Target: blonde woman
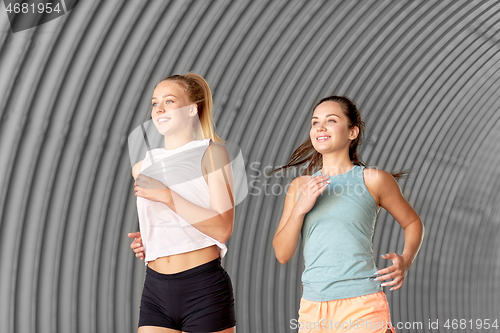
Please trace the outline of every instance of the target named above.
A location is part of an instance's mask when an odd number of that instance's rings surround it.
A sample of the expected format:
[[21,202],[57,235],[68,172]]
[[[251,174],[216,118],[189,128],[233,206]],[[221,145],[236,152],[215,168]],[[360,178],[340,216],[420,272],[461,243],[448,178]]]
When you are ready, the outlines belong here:
[[221,259],[227,251],[225,244],[232,232],[234,215],[233,181],[228,154],[224,146],[216,142],[223,142],[215,133],[213,126],[211,91],[206,81],[196,73],[169,76],[157,84],[153,92],[151,117],[155,127],[164,138],[164,148],[150,149],[142,161],[132,167],[140,226],[140,232],[128,234],[134,240],[131,246],[147,266],[141,302],[138,333],[195,332],[215,332],[234,333],[235,317],[233,290],[229,276],[221,265]]

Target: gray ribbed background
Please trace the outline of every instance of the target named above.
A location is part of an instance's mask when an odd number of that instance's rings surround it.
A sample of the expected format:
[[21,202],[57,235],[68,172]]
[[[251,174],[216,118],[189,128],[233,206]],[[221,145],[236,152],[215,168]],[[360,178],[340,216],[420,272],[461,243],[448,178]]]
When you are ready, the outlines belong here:
[[[251,193],[237,208],[234,233],[228,243],[229,251],[223,262],[234,283],[238,333],[290,332],[289,319],[296,318],[301,292],[302,251],[283,267],[274,257],[272,242],[285,198],[278,185],[285,186],[294,178],[267,178],[259,172],[285,163],[294,149],[308,137],[313,103],[330,94],[346,94],[357,102],[367,126],[362,159],[387,171],[412,168],[411,176],[399,182],[405,196],[420,215],[426,227],[426,239],[402,289],[392,293],[386,287],[393,323],[422,322],[426,333],[429,321],[439,320],[440,332],[476,332],[472,329],[448,330],[442,327],[446,319],[500,319],[499,169],[500,143],[500,2],[494,1],[114,1],[82,0],[70,13],[41,26],[12,34],[3,5],[0,14],[0,300],[0,332],[136,332],[140,298],[145,270],[144,263],[133,255],[127,233],[139,230],[127,143],[129,133],[148,118],[154,84],[164,76],[194,71],[205,77],[213,90],[216,127],[221,137],[239,145],[244,155]],[[378,255],[403,249],[403,231],[393,218],[381,209],[374,238],[374,255],[379,269],[390,263]]]

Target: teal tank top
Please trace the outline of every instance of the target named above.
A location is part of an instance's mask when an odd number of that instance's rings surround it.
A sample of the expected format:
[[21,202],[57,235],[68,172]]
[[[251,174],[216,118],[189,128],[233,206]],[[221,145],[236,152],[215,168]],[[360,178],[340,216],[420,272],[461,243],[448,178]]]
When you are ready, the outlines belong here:
[[[303,298],[312,301],[327,301],[360,296],[382,291],[381,281],[375,281],[377,269],[373,257],[372,241],[376,219],[378,212],[376,203],[366,187],[363,176],[364,167],[356,165],[348,171],[330,178],[331,182],[323,192],[318,196],[312,209],[305,215],[301,232],[303,241],[305,269],[302,275],[303,293]],[[310,178],[322,174],[320,170],[313,174]]]

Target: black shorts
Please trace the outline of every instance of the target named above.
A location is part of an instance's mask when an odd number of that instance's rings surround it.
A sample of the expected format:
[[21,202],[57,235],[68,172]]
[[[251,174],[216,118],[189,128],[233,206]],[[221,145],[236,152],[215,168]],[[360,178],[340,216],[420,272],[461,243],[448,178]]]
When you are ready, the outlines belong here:
[[198,332],[202,333],[219,331],[236,326],[233,291],[230,277],[221,265],[221,260],[218,258],[214,260],[182,272],[171,274],[162,274],[148,267],[146,269],[146,276],[141,300],[139,322],[138,326],[158,326],[188,332]]

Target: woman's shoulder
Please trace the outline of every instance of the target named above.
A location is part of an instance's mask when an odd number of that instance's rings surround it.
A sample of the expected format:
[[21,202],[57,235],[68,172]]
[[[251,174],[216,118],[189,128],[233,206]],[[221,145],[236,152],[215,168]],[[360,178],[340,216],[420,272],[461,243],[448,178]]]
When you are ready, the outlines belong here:
[[306,182],[310,179],[311,175],[304,175],[294,178],[290,184],[290,188],[291,188],[296,191],[299,191]]
[[393,178],[392,174],[384,170],[379,169],[375,167],[364,167],[363,170],[363,175],[365,182],[370,182],[374,183],[383,182],[388,180],[393,179]]
[[212,141],[209,141],[207,148],[204,154],[205,155],[207,155],[207,152],[213,156],[214,158],[223,159],[228,159],[228,152],[225,146],[221,143],[216,142]]
[[138,178],[137,177],[141,172],[141,171],[143,160],[142,160],[138,162],[132,167],[132,174],[134,179]]
[[377,195],[383,192],[384,188],[392,186],[394,183],[398,184],[392,175],[392,174],[384,170],[372,167],[365,167],[363,170],[363,176],[365,184],[369,191]]
[[227,150],[223,144],[211,141],[209,143],[202,157],[202,165],[205,170],[211,170],[212,168],[216,170],[220,168],[225,166],[230,163],[229,155]]
[[297,177],[291,182],[296,182],[298,184],[302,185],[309,180],[312,176],[313,175],[302,175]]
[[219,142],[215,142],[211,140],[208,143],[208,147],[206,148],[210,148],[213,151],[218,152],[222,152],[222,153],[226,152],[227,154],[227,150],[224,144]]

